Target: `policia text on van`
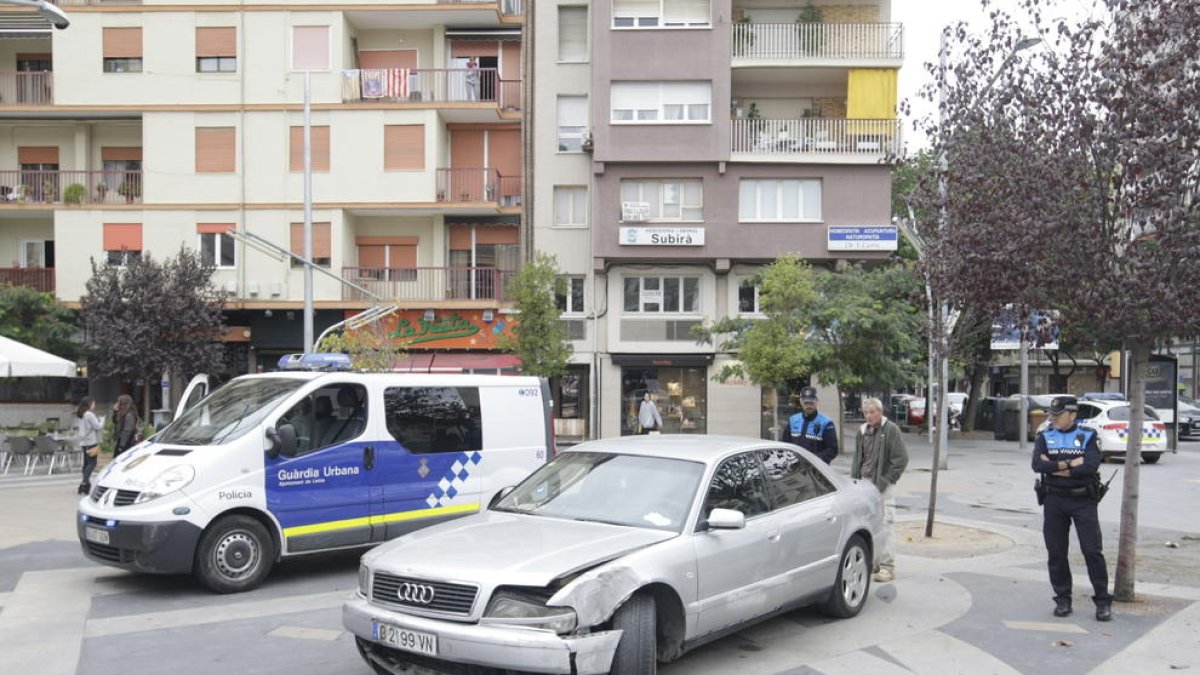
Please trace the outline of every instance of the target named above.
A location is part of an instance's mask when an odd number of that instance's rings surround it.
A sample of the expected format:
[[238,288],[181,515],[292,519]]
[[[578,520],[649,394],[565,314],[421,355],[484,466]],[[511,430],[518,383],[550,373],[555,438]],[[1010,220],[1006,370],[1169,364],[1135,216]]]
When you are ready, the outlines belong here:
[[260,584],[278,558],[300,553],[373,544],[437,522],[475,512],[502,487],[513,485],[546,461],[553,448],[548,383],[536,377],[283,372],[239,377],[213,393],[159,433],[112,461],[78,508],[77,532],[85,555],[97,561],[135,571],[166,573],[192,572],[205,585],[218,592],[243,592]]

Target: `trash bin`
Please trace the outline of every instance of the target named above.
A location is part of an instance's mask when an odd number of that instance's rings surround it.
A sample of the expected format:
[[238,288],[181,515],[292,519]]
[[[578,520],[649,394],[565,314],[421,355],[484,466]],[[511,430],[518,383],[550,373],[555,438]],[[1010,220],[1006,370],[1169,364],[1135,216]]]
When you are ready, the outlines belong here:
[[1038,428],[1045,420],[1048,416],[1046,410],[1039,407],[1028,411],[1028,417],[1027,440],[1031,441],[1035,440]]
[[981,431],[994,430],[996,416],[995,411],[998,404],[998,399],[991,397],[980,400],[976,408],[974,430]]
[[994,440],[1017,440],[1019,432],[1019,399],[997,399],[997,407],[994,422]]

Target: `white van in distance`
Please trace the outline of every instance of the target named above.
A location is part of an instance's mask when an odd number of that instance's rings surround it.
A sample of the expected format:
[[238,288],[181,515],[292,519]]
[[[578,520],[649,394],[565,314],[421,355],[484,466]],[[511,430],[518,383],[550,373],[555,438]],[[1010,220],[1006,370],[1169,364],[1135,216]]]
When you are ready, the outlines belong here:
[[193,573],[201,583],[217,592],[241,592],[258,586],[280,557],[325,550],[371,545],[432,524],[479,511],[500,488],[515,484],[545,462],[554,450],[548,382],[536,377],[328,372],[280,372],[237,377],[188,410],[162,431],[110,462],[78,506],[77,532],[86,557],[135,572]]

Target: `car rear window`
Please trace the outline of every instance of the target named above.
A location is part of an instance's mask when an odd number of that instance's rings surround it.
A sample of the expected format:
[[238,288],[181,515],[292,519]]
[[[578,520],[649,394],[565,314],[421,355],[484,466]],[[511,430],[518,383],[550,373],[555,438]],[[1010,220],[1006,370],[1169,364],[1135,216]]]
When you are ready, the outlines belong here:
[[[1116,406],[1108,410],[1108,417],[1115,421],[1129,421],[1131,413],[1131,406]],[[1145,414],[1146,419],[1151,420],[1158,420],[1159,418],[1152,408],[1147,407]]]

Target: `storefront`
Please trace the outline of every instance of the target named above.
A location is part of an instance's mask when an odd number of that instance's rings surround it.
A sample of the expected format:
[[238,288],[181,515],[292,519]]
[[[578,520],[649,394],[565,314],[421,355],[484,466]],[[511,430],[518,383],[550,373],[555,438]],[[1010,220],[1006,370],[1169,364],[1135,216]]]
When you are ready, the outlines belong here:
[[644,394],[649,393],[663,420],[662,434],[705,434],[708,427],[708,368],[712,361],[712,355],[612,355],[612,362],[621,369],[620,435],[640,434],[638,411]]

